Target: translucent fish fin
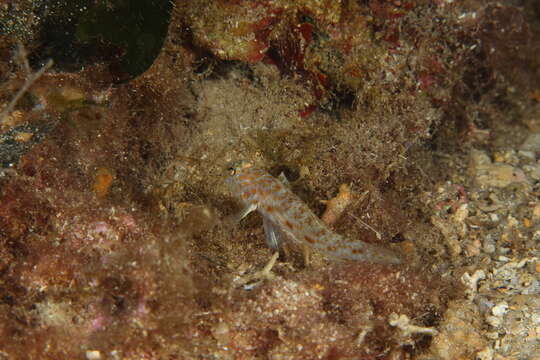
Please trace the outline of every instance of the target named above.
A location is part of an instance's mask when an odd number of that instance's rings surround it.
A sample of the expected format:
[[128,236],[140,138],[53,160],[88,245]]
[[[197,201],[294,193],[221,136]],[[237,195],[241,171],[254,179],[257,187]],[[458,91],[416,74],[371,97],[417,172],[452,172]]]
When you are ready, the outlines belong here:
[[239,222],[241,220],[248,215],[248,214],[257,209],[257,205],[255,204],[250,204],[243,208],[239,213],[235,215],[235,220]]
[[369,244],[360,241],[356,242],[357,248],[365,252],[365,260],[369,262],[383,264],[402,264],[403,260],[398,254],[391,250],[386,248],[381,247],[377,245]]
[[284,184],[285,185],[289,186],[289,182],[284,173],[282,172],[281,172],[278,177],[278,180]]
[[265,216],[263,216],[263,225],[266,237],[266,242],[269,247],[274,251],[279,251],[281,247],[282,240],[282,234],[278,227],[268,218]]
[[320,237],[318,243],[314,248],[319,250],[323,253],[336,260],[355,261],[385,264],[402,264],[403,260],[398,254],[391,250],[384,247],[359,240],[353,240],[334,233],[329,232],[326,236]]

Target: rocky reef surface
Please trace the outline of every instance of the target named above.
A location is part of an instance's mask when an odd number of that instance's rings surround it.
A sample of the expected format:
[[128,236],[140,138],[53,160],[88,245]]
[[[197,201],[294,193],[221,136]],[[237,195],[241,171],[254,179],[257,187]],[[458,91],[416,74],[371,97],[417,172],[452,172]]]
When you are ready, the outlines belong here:
[[[82,0],[63,2],[16,0],[0,5],[0,328],[0,359],[483,359],[540,359],[540,57],[540,7],[535,1],[441,0],[342,1],[316,0],[94,2]],[[337,263],[313,253],[309,262],[295,246],[285,246],[272,269],[264,269],[273,252],[266,246],[261,216],[253,214],[236,224],[228,220],[240,210],[225,184],[228,163],[242,158],[288,179],[288,186],[318,215],[326,215],[334,232],[394,250],[405,259],[404,264]]]

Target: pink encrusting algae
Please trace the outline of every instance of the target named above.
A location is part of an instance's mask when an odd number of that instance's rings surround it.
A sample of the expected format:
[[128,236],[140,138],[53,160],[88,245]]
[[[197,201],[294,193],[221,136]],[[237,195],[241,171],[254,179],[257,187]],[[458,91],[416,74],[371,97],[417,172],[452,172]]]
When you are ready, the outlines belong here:
[[276,251],[283,235],[301,245],[305,245],[333,259],[342,260],[349,260],[388,264],[398,264],[402,261],[396,254],[387,249],[358,240],[349,239],[333,232],[315,215],[303,201],[290,190],[288,186],[262,169],[252,166],[248,163],[243,162],[230,168],[231,174],[227,181],[234,195],[238,196],[245,207],[240,214],[240,219],[256,209],[263,217],[265,231],[268,245]]

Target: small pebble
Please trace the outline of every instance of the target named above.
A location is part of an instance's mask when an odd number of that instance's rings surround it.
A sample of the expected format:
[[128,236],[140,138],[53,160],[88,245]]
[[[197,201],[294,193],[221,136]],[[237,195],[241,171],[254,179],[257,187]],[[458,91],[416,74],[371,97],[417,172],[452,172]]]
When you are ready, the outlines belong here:
[[100,351],[96,350],[87,350],[86,353],[86,359],[89,360],[97,360],[101,359],[101,355]]
[[491,239],[485,239],[483,245],[483,249],[486,253],[490,254],[495,252],[495,245],[493,240]]
[[522,167],[532,180],[540,180],[540,164],[537,164],[533,165],[526,165]]
[[535,204],[532,210],[532,219],[533,221],[538,220],[540,219],[540,203],[536,203],[538,204]]
[[491,309],[492,313],[492,314],[498,317],[504,316],[508,310],[508,304],[504,301],[499,303]]
[[540,152],[540,132],[536,132],[538,133],[531,133],[524,142],[521,146],[519,150],[524,151],[536,152],[536,153]]
[[535,160],[535,153],[531,151],[521,150],[518,153],[521,157],[532,160]]
[[494,316],[487,316],[486,318],[486,322],[490,325],[494,327],[497,327],[501,325],[502,324],[502,320],[500,317]]

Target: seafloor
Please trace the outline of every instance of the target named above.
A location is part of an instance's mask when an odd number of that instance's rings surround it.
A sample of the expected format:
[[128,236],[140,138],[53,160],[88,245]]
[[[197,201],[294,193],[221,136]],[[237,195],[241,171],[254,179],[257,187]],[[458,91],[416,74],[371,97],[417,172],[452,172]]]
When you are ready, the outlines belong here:
[[[0,359],[423,359],[540,360],[540,2],[533,0],[310,0],[74,1],[16,0],[0,3]],[[240,222],[229,221],[241,209],[225,184],[228,162],[244,159],[276,176],[283,173],[293,191],[338,234],[395,251],[405,260],[401,265],[335,261],[315,252],[310,255],[286,240],[273,269],[264,268],[273,253],[266,245],[261,216],[253,213]]]

